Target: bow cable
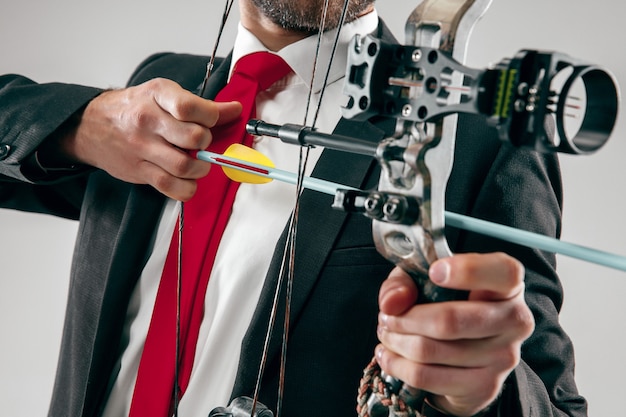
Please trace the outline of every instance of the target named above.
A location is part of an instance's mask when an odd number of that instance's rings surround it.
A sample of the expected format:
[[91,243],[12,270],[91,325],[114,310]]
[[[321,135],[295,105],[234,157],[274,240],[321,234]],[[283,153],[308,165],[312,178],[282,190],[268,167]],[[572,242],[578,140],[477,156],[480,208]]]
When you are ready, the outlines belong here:
[[[300,196],[304,186],[303,181],[308,160],[310,147],[301,146],[299,156],[298,170],[296,188],[296,200],[291,218],[288,227],[288,232],[277,285],[273,301],[271,314],[266,335],[261,362],[258,373],[253,400],[251,415],[255,415],[262,376],[268,359],[269,343],[275,323],[279,300],[279,295],[287,268],[286,306],[282,345],[278,400],[276,417],[280,417],[284,387],[284,381],[291,297],[293,281],[295,254],[295,242],[300,203]],[[180,348],[179,344],[180,334],[180,301],[182,285],[182,235],[184,231],[184,203],[180,201],[179,210],[178,264],[176,319],[176,352],[174,398],[174,417],[178,416],[180,386],[178,381]],[[309,89],[304,116],[304,125],[308,120],[308,115],[312,101],[313,87],[316,75],[322,40],[324,35],[329,4],[329,0],[325,0],[323,9],[320,19],[317,43]],[[315,128],[325,90],[329,79],[330,71],[336,52],[339,40],[339,36],[347,15],[349,0],[345,0],[333,44],[330,58],[312,123],[312,129]],[[213,70],[217,52],[234,0],[226,0],[222,18],[214,46],[199,93],[202,97],[205,93],[208,81]]]
[[[179,378],[180,368],[179,364],[180,354],[180,330],[181,306],[183,255],[184,210],[184,202],[179,202],[178,231],[177,275],[176,298],[175,353],[174,381],[173,404],[173,416],[178,417],[178,413],[180,400],[180,389]],[[232,8],[234,0],[225,0],[224,8],[221,21],[211,55],[207,65],[206,72],[198,94],[202,97],[204,95],[207,85],[208,80],[213,70],[217,52],[224,30],[224,29]]]
[[208,81],[214,67],[214,63],[216,58],[218,48],[224,31],[225,25],[228,19],[234,0],[226,0],[221,22],[219,27],[217,37],[210,58],[202,84],[200,91],[200,96],[204,96]]
[[[295,249],[300,203],[300,198],[303,188],[303,180],[309,156],[309,147],[300,146],[296,188],[296,200],[292,216],[289,223],[287,237],[273,303],[270,321],[268,328],[255,390],[253,401],[252,416],[255,411],[262,377],[267,359],[272,330],[275,324],[276,314],[278,307],[279,294],[284,278],[286,267],[287,269],[287,281],[285,299],[285,309],[282,338],[279,384],[277,402],[277,417],[281,416],[284,387],[287,349],[290,320],[290,311],[295,265]],[[318,61],[320,53],[322,40],[324,35],[329,4],[329,0],[326,0],[321,14],[316,47],[312,69],[312,73],[304,116],[304,124],[307,124],[309,110],[311,105],[315,78],[317,73]],[[346,18],[349,0],[345,0],[333,44],[329,62],[320,94],[312,126],[315,127],[321,105],[324,92],[328,82],[331,67],[335,54],[341,29]]]

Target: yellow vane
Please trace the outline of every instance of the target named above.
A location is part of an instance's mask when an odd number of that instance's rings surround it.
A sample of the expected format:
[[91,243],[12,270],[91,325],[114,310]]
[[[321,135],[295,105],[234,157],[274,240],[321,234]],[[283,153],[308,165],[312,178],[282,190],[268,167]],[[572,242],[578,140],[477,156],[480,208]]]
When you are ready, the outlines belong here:
[[[239,144],[231,144],[226,150],[223,155],[231,158],[240,160],[244,163],[240,165],[247,167],[244,162],[249,162],[258,165],[265,166],[269,168],[274,168],[275,166],[273,162],[266,156],[252,148]],[[242,183],[261,184],[271,182],[272,178],[262,175],[268,173],[259,171],[259,174],[255,174],[249,171],[243,171],[239,169],[223,166],[223,171],[231,180]],[[235,166],[236,164],[231,162],[231,165]]]

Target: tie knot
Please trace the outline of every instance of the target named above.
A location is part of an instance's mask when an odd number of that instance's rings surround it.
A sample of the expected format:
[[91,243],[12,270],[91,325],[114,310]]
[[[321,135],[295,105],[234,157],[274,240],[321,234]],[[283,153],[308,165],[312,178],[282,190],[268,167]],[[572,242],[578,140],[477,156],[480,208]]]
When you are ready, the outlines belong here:
[[268,88],[277,81],[291,72],[289,65],[278,55],[268,52],[255,52],[241,57],[236,63],[233,70],[233,74],[240,74],[258,82],[260,91]]

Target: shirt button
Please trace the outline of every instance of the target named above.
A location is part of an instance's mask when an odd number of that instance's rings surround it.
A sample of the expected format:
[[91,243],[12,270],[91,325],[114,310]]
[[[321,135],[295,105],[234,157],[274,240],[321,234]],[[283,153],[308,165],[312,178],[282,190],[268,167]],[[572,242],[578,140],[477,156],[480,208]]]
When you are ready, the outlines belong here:
[[0,161],[6,159],[8,156],[10,152],[11,148],[8,144],[0,144]]

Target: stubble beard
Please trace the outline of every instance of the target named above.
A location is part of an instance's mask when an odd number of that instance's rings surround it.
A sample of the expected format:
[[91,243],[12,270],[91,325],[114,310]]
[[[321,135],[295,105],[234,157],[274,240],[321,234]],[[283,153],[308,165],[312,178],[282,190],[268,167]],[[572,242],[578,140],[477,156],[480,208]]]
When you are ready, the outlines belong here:
[[[252,2],[258,10],[275,24],[286,30],[296,32],[309,34],[318,33],[324,10],[325,0],[252,0]],[[328,8],[324,24],[324,29],[328,30],[336,28],[340,23],[344,5],[344,0],[329,0]],[[360,15],[369,6],[374,3],[374,0],[350,0],[347,11],[345,21],[350,22]]]

